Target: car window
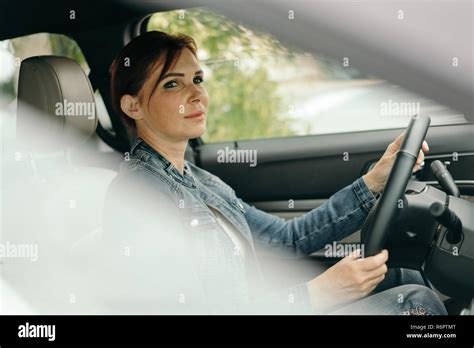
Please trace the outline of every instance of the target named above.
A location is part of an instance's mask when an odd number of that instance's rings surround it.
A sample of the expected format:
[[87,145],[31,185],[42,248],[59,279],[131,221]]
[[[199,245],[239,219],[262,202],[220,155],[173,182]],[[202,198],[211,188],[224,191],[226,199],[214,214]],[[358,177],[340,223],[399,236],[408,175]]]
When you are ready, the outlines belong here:
[[203,8],[194,8],[153,14],[148,20],[147,30],[187,33],[196,40],[199,48],[198,57],[204,70],[204,83],[210,95],[207,125],[207,131],[202,138],[205,142],[209,142],[318,134],[341,133],[406,127],[412,114],[428,113],[431,117],[433,126],[466,122],[465,118],[458,112],[374,76],[361,72],[351,65],[349,56],[333,59],[287,46],[272,36],[234,22],[219,14]]

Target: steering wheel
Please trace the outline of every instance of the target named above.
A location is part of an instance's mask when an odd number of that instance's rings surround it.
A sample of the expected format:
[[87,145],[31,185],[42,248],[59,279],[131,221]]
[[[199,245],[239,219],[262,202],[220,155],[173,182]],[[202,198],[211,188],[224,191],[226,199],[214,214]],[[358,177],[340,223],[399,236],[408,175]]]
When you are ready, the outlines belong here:
[[366,220],[362,228],[361,233],[363,241],[365,256],[372,256],[380,252],[383,248],[390,234],[393,220],[396,218],[399,200],[402,199],[423,142],[425,138],[431,120],[429,116],[415,115],[411,119],[405,134],[404,139],[397,154],[396,158],[383,192],[379,200]]

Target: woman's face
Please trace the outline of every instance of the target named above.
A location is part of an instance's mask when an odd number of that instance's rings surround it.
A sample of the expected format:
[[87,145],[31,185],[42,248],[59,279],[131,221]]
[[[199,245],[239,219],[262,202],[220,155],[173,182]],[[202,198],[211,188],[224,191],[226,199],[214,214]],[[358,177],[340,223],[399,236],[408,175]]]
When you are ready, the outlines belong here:
[[[159,76],[163,67],[163,61],[158,65],[144,85],[140,97],[140,118],[136,120],[138,135],[158,136],[169,141],[182,141],[201,136],[205,132],[206,126],[207,110],[209,102],[209,97],[207,91],[203,85],[203,73],[196,58],[189,49],[184,48],[176,62],[165,75],[163,79],[156,85]],[[204,112],[200,116],[194,117],[189,116],[197,112]]]

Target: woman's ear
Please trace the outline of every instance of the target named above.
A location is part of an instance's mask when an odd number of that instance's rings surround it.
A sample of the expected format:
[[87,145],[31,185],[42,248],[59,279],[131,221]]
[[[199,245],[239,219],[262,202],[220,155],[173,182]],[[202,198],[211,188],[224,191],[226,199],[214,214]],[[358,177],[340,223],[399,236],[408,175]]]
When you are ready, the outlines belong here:
[[142,112],[141,111],[139,99],[138,97],[134,97],[128,94],[121,96],[120,103],[121,110],[126,114],[126,115],[135,120],[138,120],[143,118]]

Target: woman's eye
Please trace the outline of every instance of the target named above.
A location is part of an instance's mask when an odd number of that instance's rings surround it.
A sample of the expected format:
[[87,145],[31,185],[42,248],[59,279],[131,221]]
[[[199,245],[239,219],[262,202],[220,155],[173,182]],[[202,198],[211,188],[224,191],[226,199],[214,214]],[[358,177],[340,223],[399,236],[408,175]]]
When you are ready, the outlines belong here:
[[175,87],[175,85],[177,85],[176,81],[172,80],[174,81],[170,81],[163,85],[165,86],[162,86],[166,89],[169,89]]
[[[174,80],[173,80],[164,84],[163,87],[166,89],[171,89],[177,86],[179,84]],[[197,84],[200,84],[205,80],[201,77],[195,77],[193,81]]]

